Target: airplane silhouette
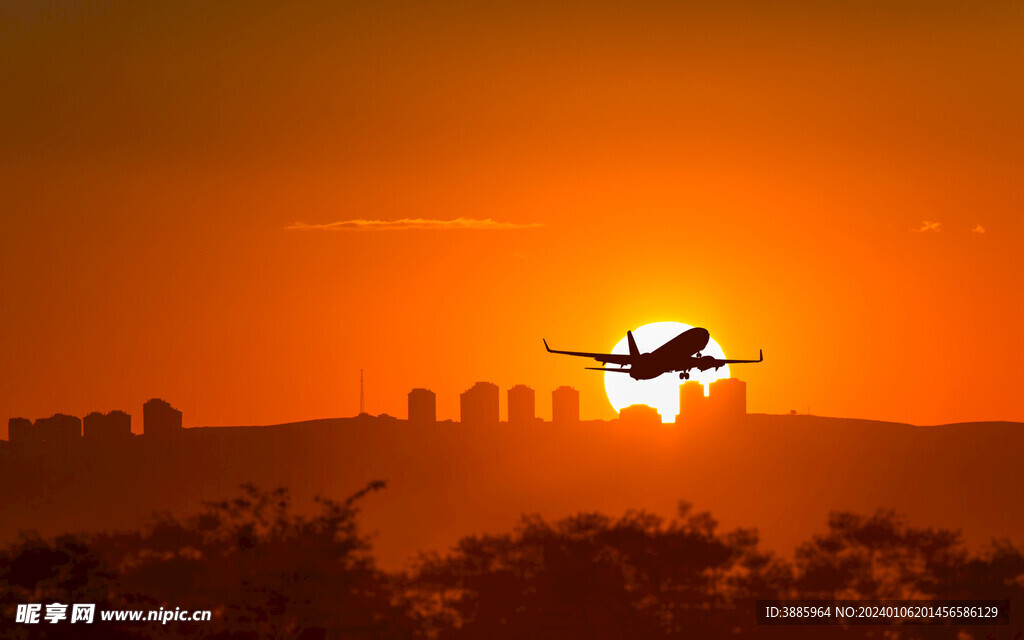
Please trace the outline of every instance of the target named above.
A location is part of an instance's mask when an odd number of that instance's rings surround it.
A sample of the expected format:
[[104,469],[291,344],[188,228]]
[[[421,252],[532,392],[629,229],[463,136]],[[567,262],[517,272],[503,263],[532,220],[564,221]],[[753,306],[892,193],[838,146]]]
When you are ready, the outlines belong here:
[[679,377],[683,380],[689,379],[691,370],[696,369],[700,371],[711,369],[717,369],[726,364],[743,363],[757,363],[763,361],[763,350],[759,350],[759,358],[755,360],[721,359],[699,353],[707,346],[711,336],[705,328],[694,327],[683,332],[651,352],[640,354],[631,331],[627,331],[629,354],[611,354],[555,350],[550,348],[544,338],[543,342],[548,352],[573,356],[590,357],[604,364],[617,364],[621,368],[584,367],[592,370],[628,373],[635,380],[653,379],[667,372],[680,372]]

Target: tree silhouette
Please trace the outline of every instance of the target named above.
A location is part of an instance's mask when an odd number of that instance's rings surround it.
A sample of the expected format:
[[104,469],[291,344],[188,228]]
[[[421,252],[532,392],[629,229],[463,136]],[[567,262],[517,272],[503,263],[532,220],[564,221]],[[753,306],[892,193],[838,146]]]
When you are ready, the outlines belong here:
[[2,638],[95,638],[203,637],[217,640],[411,638],[435,640],[554,638],[573,640],[757,637],[762,638],[1011,638],[1020,630],[955,627],[755,627],[756,599],[816,598],[873,599],[887,598],[1024,599],[1024,554],[1007,540],[995,540],[978,555],[969,555],[957,531],[912,527],[890,510],[868,515],[831,513],[826,531],[798,547],[792,564],[760,549],[755,529],[721,532],[712,516],[682,503],[671,521],[642,511],[631,511],[618,518],[586,512],[552,522],[528,515],[509,533],[464,537],[450,553],[423,555],[411,571],[388,574],[376,569],[367,539],[358,531],[358,500],[385,486],[377,481],[342,501],[319,499],[315,516],[296,515],[287,491],[244,485],[238,498],[205,504],[199,513],[183,519],[161,514],[140,532],[58,536],[50,541],[29,533],[0,552],[0,615],[8,622],[19,603],[96,603],[99,609],[208,609],[214,612],[213,622],[160,624],[12,625],[2,629]]
[[439,632],[440,637],[493,638],[658,638],[685,632],[704,637],[736,633],[736,602],[776,595],[787,580],[788,571],[770,556],[756,552],[757,534],[742,530],[722,535],[717,532],[717,523],[706,513],[691,514],[688,504],[681,504],[678,518],[670,522],[646,512],[629,512],[618,519],[588,512],[551,523],[535,516],[524,518],[511,534],[467,537],[446,557],[424,556],[413,582],[422,590],[421,601],[433,605],[439,619],[449,624]]
[[880,510],[870,517],[838,512],[830,514],[827,532],[798,547],[795,554],[797,577],[795,584],[798,592],[806,596],[833,599],[907,599],[944,596],[949,592],[944,587],[953,581],[967,554],[958,532],[940,529],[911,527],[893,511]]
[[[103,608],[211,610],[222,637],[269,638],[319,637],[327,633],[340,638],[412,637],[415,626],[401,604],[393,601],[391,579],[375,568],[369,545],[357,530],[358,499],[384,487],[384,482],[375,482],[341,502],[318,498],[319,513],[311,518],[293,514],[287,490],[263,491],[252,485],[242,486],[242,494],[235,499],[205,504],[204,511],[183,521],[162,514],[143,532],[76,537],[64,536],[51,543],[29,536],[4,553],[0,579],[12,588],[4,599],[4,605],[42,601],[77,602],[96,602]],[[210,636],[211,624],[195,622],[161,627],[157,635]],[[147,637],[154,629],[121,627],[137,637]]]

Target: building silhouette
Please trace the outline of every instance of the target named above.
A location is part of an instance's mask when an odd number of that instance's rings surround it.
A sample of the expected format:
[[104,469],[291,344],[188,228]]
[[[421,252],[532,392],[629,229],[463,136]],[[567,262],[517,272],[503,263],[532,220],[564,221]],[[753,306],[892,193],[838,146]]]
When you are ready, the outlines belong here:
[[35,437],[46,444],[74,441],[82,437],[82,421],[77,417],[59,413],[47,418],[41,418],[36,420],[33,426]]
[[182,412],[173,408],[169,403],[161,399],[154,398],[146,402],[143,406],[143,431],[144,435],[163,436],[173,434],[182,431]]
[[636,404],[625,407],[619,412],[619,421],[635,425],[660,425],[662,422],[660,413],[655,408],[642,404]]
[[730,419],[741,418],[746,415],[746,382],[733,378],[724,378],[712,382],[709,386],[709,392],[708,402],[711,413],[718,419]]
[[704,396],[704,387],[700,382],[688,381],[680,386],[680,411],[675,422],[693,424],[713,420],[717,422],[737,419],[746,415],[746,383],[733,377],[712,381],[708,386],[708,395]]
[[15,417],[8,420],[8,441],[13,444],[25,444],[31,442],[34,437],[33,426],[31,420],[23,417]]
[[507,391],[507,416],[509,425],[527,425],[533,423],[536,417],[535,412],[535,393],[533,389],[525,385],[519,384]]
[[556,424],[571,424],[578,423],[580,418],[580,411],[579,392],[570,386],[561,386],[552,392],[552,421]]
[[408,419],[410,423],[419,424],[434,424],[436,421],[436,396],[434,392],[424,388],[415,388],[408,393]]
[[485,426],[497,426],[499,419],[499,389],[497,385],[487,382],[477,382],[474,386],[460,395],[460,419],[463,424],[471,424]]
[[676,417],[676,423],[696,423],[704,421],[710,416],[708,399],[705,395],[705,389],[703,384],[694,380],[690,380],[679,386],[679,413]]
[[9,442],[19,445],[29,444],[34,445],[51,445],[63,442],[74,442],[80,440],[82,435],[82,421],[77,417],[59,413],[47,418],[36,419],[34,423],[25,418],[10,418],[8,424],[8,438]]
[[105,414],[96,411],[89,414],[83,419],[83,436],[90,440],[103,440],[122,439],[131,437],[131,415],[119,410],[115,410]]

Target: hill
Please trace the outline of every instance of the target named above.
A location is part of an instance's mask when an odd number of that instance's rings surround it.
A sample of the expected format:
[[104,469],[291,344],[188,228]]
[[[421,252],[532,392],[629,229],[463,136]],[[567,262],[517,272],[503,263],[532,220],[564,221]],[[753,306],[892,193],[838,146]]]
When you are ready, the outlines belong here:
[[421,550],[444,550],[465,534],[509,529],[523,512],[555,518],[579,511],[619,512],[641,508],[671,517],[680,499],[713,511],[725,527],[758,526],[765,545],[787,555],[796,543],[823,529],[829,510],[868,512],[889,507],[909,516],[910,522],[961,529],[968,543],[979,546],[995,536],[1024,540],[1024,511],[1012,507],[1013,488],[1023,485],[1020,459],[1024,446],[1024,424],[1000,422],[926,426],[834,418],[753,414],[735,422],[669,425],[632,425],[620,421],[490,428],[452,423],[421,426],[398,420],[367,417],[317,420],[273,426],[191,428],[168,440],[139,435],[114,447],[88,443],[45,451],[20,451],[9,446],[0,449],[0,541],[11,540],[21,528],[45,533],[134,527],[155,511],[192,512],[200,502],[232,495],[242,482],[290,487],[298,505],[309,505],[314,495],[344,496],[373,479],[387,479],[388,488],[364,501],[363,526],[377,534],[373,544],[384,567],[397,567]]

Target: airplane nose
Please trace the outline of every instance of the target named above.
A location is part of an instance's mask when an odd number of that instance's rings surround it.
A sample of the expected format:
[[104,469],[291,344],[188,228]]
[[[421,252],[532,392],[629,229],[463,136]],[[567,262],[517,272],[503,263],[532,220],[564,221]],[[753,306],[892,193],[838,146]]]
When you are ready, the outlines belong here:
[[700,327],[698,335],[698,341],[699,345],[698,350],[704,349],[708,344],[710,340],[710,334],[708,330],[701,328]]

